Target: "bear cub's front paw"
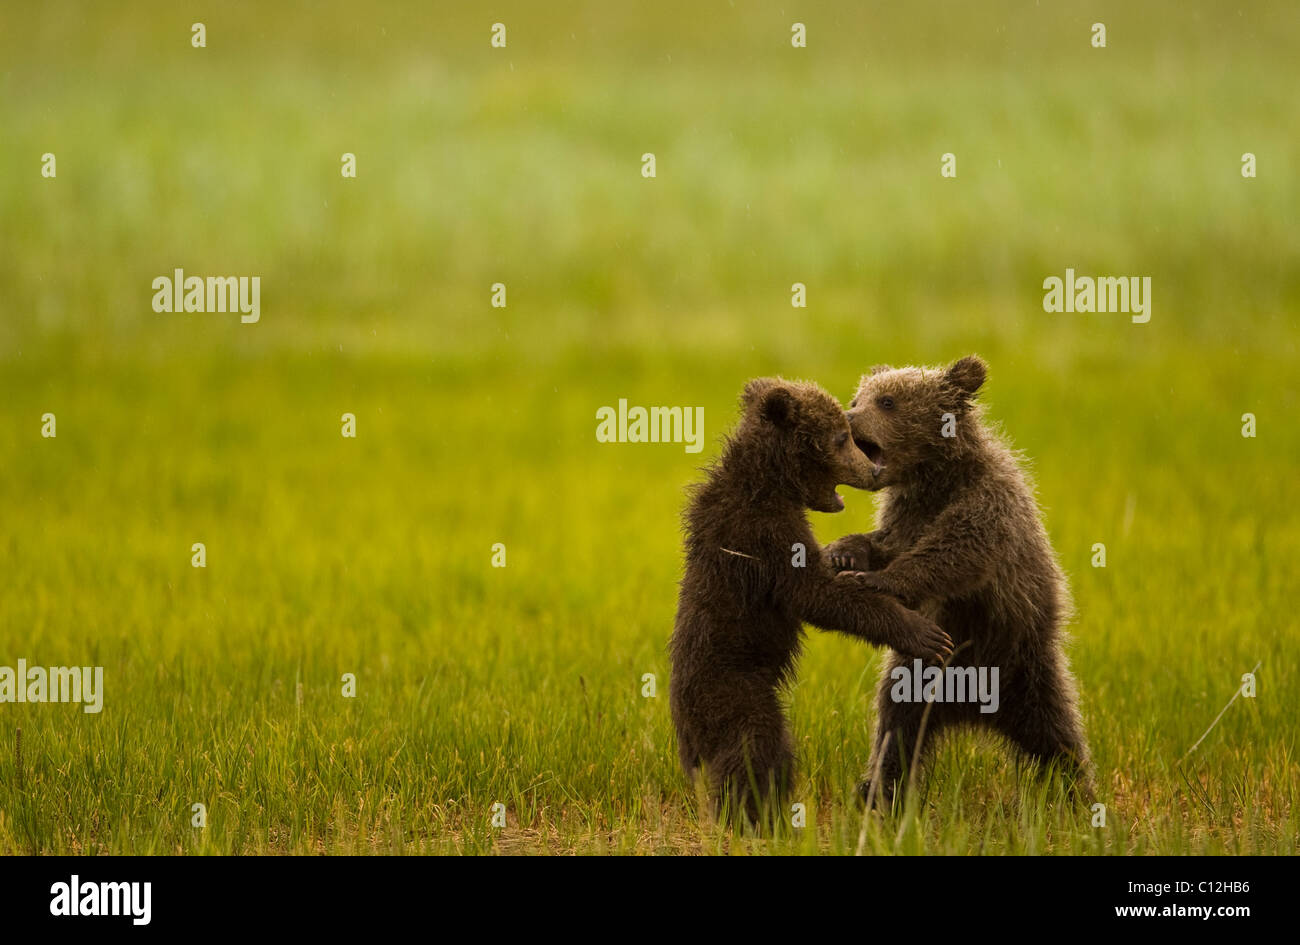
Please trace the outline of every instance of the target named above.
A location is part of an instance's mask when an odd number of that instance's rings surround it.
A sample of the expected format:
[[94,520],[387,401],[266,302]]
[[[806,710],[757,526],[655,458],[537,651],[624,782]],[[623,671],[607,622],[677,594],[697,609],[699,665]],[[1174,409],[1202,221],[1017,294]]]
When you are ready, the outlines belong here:
[[852,573],[853,578],[865,587],[877,593],[892,597],[909,609],[916,609],[921,603],[906,586],[892,575],[888,570],[883,571],[861,571]]
[[922,616],[913,612],[909,612],[909,638],[905,645],[897,649],[908,656],[918,657],[924,660],[942,663],[952,656],[954,651],[954,643],[948,634],[936,624]]
[[894,586],[887,576],[881,572],[859,571],[850,567],[840,569],[841,574],[848,578],[877,593],[893,596],[897,596]]

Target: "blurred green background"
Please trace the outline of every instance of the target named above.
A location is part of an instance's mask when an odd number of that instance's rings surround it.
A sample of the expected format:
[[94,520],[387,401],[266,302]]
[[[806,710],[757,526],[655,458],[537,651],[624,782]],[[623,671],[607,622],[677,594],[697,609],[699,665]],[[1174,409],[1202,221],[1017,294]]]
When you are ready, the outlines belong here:
[[[701,4],[55,3],[0,6],[0,662],[105,666],[104,713],[51,705],[0,705],[0,850],[7,852],[533,851],[1296,852],[1296,467],[1300,13],[1294,3]],[[814,379],[845,400],[872,363],[942,363],[974,350],[990,361],[989,411],[1031,459],[1048,527],[1078,599],[1072,654],[1110,823],[1102,830],[1042,792],[995,743],[964,735],[946,742],[911,813],[866,828],[848,803],[868,750],[878,652],[813,633],[791,699],[809,827],[768,843],[712,831],[678,769],[666,698],[683,492],[732,422],[743,381],[765,373]],[[260,275],[262,317],[153,313],[151,280],[180,266],[190,275]],[[704,406],[706,449],[595,442],[596,408],[631,404]],[[1042,312],[1043,278],[1077,273],[1152,277],[1152,318]],[[1260,660],[1260,697],[1237,702],[1180,774],[1174,765]],[[812,516],[822,538],[870,528],[872,497],[853,493],[842,516]],[[807,24],[808,48],[791,48],[791,23]],[[358,179],[339,176],[343,152],[357,155]],[[358,674],[357,699],[339,696],[344,672]],[[792,283],[807,284],[808,308],[790,307]],[[490,568],[492,543],[507,544],[507,568]],[[340,437],[342,413],[357,415],[358,438]],[[939,177],[944,152],[957,155],[957,179]],[[492,23],[507,25],[507,48],[490,48]],[[196,541],[208,545],[208,568],[189,566]],[[44,412],[57,415],[58,438],[39,436]],[[190,826],[192,803],[209,807],[207,828]],[[1242,153],[1257,155],[1258,178],[1242,179]],[[659,697],[641,697],[642,674],[657,674]],[[494,282],[507,284],[507,308],[489,306]],[[1093,543],[1107,544],[1107,568],[1090,567]],[[207,48],[191,47],[191,23],[206,24]],[[1093,22],[1107,25],[1107,49],[1091,47]],[[641,177],[642,153],[656,154],[657,179]],[[508,808],[506,829],[488,824],[494,802]],[[57,178],[41,178],[43,153],[57,155]],[[1240,436],[1245,412],[1257,415],[1258,437]]]

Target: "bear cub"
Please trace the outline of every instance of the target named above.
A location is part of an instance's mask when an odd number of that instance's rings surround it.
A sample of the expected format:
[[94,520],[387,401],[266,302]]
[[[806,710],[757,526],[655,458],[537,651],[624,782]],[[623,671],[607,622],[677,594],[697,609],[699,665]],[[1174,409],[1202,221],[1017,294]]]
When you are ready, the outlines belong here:
[[[984,362],[972,355],[942,369],[876,367],[863,379],[847,414],[855,441],[872,463],[871,488],[886,493],[876,532],[840,538],[825,550],[834,568],[861,571],[864,584],[937,621],[958,645],[950,667],[999,667],[999,710],[985,715],[974,701],[899,702],[890,696],[894,669],[912,670],[913,653],[891,653],[877,691],[878,720],[867,778],[858,788],[864,800],[870,795],[872,772],[878,772],[877,793],[888,805],[914,756],[920,758],[941,731],[964,724],[991,727],[1032,759],[1059,764],[1087,794],[1091,794],[1090,762],[1073,679],[1063,647],[1063,624],[1071,611],[1068,589],[1043,526],[1033,490],[1012,449],[983,423],[975,398],[988,373]],[[928,704],[931,712],[922,732],[922,714]]]
[[689,778],[703,767],[719,812],[743,812],[756,824],[790,782],[795,750],[777,692],[789,678],[801,645],[802,623],[844,633],[916,658],[941,659],[952,651],[950,638],[934,623],[869,588],[851,574],[837,576],[813,536],[805,511],[839,512],[844,506],[836,486],[871,487],[872,465],[854,443],[846,415],[836,400],[814,384],[761,378],[750,382],[742,393],[742,418],[702,483],[694,487],[684,516],[685,564],[671,646],[670,704],[682,763]]

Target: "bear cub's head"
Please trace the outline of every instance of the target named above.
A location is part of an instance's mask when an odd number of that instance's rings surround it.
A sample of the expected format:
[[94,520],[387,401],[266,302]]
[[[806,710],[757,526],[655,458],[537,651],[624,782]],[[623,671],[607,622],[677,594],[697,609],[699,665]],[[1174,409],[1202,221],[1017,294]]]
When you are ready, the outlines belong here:
[[871,490],[905,483],[916,468],[949,455],[969,426],[968,416],[974,408],[974,398],[987,376],[986,364],[976,355],[966,356],[945,368],[934,368],[877,366],[864,376],[847,414],[855,442],[872,464]]
[[779,378],[761,378],[748,382],[741,397],[743,417],[737,441],[754,445],[771,481],[770,486],[783,492],[786,497],[811,510],[832,513],[843,510],[844,502],[835,490],[839,484],[861,489],[872,488],[872,467],[866,456],[855,446],[846,414],[839,403],[828,393],[813,383],[785,381]]

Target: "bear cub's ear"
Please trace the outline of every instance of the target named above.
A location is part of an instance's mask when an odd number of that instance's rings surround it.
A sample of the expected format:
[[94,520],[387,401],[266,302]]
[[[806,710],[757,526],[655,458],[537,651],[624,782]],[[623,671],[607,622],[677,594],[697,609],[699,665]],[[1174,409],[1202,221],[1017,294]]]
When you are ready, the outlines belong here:
[[741,401],[744,407],[751,407],[763,393],[769,390],[777,384],[776,379],[770,377],[754,378],[747,382],[742,392]]
[[776,386],[766,393],[761,403],[760,414],[764,420],[784,429],[793,426],[797,418],[798,412],[798,403],[793,392],[786,387]]
[[781,428],[792,426],[798,415],[798,403],[793,391],[774,378],[760,378],[751,381],[747,384],[742,395],[742,402],[747,409],[753,409],[756,405],[759,418]]
[[976,355],[970,355],[962,358],[952,364],[946,371],[944,376],[946,381],[964,396],[967,400],[971,399],[984,383],[987,375],[987,368],[984,362]]

